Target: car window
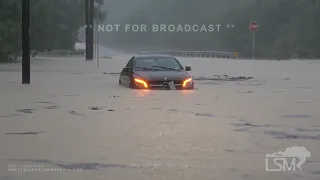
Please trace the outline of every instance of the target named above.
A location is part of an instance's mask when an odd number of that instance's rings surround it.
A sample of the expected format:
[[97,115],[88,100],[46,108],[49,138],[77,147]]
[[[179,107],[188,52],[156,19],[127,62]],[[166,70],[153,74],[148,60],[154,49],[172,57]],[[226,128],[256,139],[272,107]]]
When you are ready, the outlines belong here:
[[155,69],[153,68],[160,67],[170,68],[173,69],[182,70],[182,68],[179,63],[178,63],[176,59],[169,57],[170,58],[165,57],[163,58],[140,58],[136,59],[136,62],[135,67],[146,68]]
[[133,56],[129,61],[126,66],[128,68],[133,68],[133,64],[134,58]]

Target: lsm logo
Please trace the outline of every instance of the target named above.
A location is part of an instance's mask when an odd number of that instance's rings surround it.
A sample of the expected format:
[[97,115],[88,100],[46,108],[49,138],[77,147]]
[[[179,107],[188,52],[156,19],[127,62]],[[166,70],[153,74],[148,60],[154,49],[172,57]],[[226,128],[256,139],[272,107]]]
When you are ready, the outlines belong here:
[[305,163],[307,158],[311,157],[311,153],[304,147],[294,146],[284,149],[286,150],[269,154],[266,154],[265,159],[265,170],[268,171],[278,172],[283,171],[296,171],[297,167],[300,171],[302,171],[302,167],[301,166]]

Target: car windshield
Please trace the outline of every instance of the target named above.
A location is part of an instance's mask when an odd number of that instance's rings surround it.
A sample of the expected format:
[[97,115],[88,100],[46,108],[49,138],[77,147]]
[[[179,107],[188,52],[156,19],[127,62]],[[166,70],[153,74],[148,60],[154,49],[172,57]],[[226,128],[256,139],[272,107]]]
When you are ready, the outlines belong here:
[[162,58],[157,57],[155,58],[140,58],[136,59],[135,68],[138,70],[163,70],[167,71],[170,70],[182,70],[182,68],[180,64],[178,63],[176,59],[169,57],[160,57]]

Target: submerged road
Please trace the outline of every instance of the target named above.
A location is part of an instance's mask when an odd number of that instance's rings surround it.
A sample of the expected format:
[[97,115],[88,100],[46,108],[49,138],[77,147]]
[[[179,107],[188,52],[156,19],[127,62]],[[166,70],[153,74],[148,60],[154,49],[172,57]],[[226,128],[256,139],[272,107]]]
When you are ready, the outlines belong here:
[[[98,179],[105,180],[195,180],[268,180],[272,179],[283,180],[320,180],[320,70],[320,61],[264,61],[187,58],[179,58],[182,64],[191,66],[193,76],[199,79],[196,83],[196,91],[155,91],[127,89],[118,85],[118,73],[127,62],[130,56],[121,55],[108,59],[101,59],[100,68],[96,68],[96,62],[76,58],[64,59],[40,59],[32,61],[31,85],[21,85],[21,64],[0,64],[0,179],[35,180],[55,180],[59,179],[78,180]],[[265,165],[265,154],[282,151],[291,146],[303,146],[312,154],[302,166],[302,172],[298,168],[293,172],[267,172]],[[245,81],[225,81],[214,74],[222,77],[251,76],[255,78]],[[57,171],[68,168],[69,172],[47,172]],[[277,168],[270,160],[270,168]],[[24,168],[27,172],[14,168]],[[37,171],[33,168],[44,168]]]

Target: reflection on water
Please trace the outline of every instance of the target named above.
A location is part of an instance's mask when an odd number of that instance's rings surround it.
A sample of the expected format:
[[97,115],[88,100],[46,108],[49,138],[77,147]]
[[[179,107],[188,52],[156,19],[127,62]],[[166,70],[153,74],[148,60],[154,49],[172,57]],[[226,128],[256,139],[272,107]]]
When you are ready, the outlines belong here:
[[195,90],[181,90],[183,95],[189,95],[193,94]]
[[134,97],[137,98],[148,96],[151,94],[151,90],[147,89],[138,89],[140,90],[135,90],[134,93]]
[[170,96],[170,94],[174,93],[174,94],[176,93],[184,95],[189,95],[187,96],[192,95],[195,90],[158,90],[142,89],[138,89],[133,91],[133,96],[134,98],[149,97],[152,95],[166,94],[164,95],[166,96]]

